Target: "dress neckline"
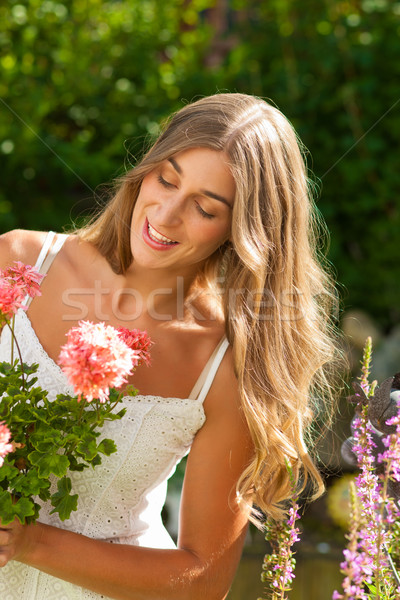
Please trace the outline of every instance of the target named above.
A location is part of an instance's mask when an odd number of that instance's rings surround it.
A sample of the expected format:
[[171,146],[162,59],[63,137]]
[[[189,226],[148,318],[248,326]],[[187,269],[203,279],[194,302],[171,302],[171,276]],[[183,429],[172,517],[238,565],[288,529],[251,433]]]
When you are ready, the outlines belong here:
[[[69,382],[65,374],[62,370],[60,366],[54,361],[46,351],[42,345],[38,337],[31,321],[25,310],[21,309],[20,308],[16,316],[23,315],[23,319],[29,328],[32,334],[34,341],[49,364],[57,373],[58,377],[60,377],[64,380],[66,385],[72,389],[72,387]],[[175,400],[184,401],[197,402],[200,400],[197,398],[188,398],[172,397],[168,397],[152,394],[138,394],[134,396],[125,395],[124,398],[154,398],[166,400]]]

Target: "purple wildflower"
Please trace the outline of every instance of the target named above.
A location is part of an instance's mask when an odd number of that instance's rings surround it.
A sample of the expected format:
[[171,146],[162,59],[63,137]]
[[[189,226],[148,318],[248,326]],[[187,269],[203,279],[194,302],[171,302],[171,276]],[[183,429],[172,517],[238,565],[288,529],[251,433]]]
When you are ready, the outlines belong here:
[[342,586],[344,593],[334,592],[332,600],[370,600],[375,599],[390,600],[400,597],[392,595],[398,590],[395,568],[389,550],[395,541],[394,530],[400,518],[399,506],[388,495],[388,481],[393,480],[400,481],[400,415],[391,418],[386,424],[396,426],[396,433],[381,439],[386,449],[377,459],[384,465],[384,472],[382,476],[376,473],[373,452],[375,445],[372,438],[373,428],[368,418],[368,400],[373,396],[376,382],[370,384],[368,380],[372,350],[371,339],[368,338],[364,351],[360,388],[364,394],[358,393],[358,403],[356,409],[358,417],[353,420],[354,432],[353,452],[356,456],[360,472],[350,491],[351,501],[350,531],[347,537],[349,541],[348,546],[343,552],[345,560],[341,564],[341,572],[345,575]]
[[266,524],[266,538],[271,544],[273,549],[272,553],[265,556],[263,566],[262,580],[267,583],[272,596],[272,600],[286,600],[287,597],[285,593],[291,589],[291,584],[294,578],[295,559],[292,547],[295,542],[299,541],[299,530],[296,526],[296,522],[299,518],[298,510],[297,497],[294,480],[291,468],[287,462],[287,467],[292,485],[292,494],[291,505],[288,510],[287,520],[281,521],[268,520]]

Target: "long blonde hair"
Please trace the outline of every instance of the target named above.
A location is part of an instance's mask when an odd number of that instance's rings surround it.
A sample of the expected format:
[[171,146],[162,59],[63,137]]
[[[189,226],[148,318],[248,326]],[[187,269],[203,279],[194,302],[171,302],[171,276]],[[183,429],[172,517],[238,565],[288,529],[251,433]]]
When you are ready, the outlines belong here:
[[255,450],[253,459],[241,476],[237,486],[239,496],[252,502],[263,512],[276,518],[282,515],[282,502],[292,494],[286,463],[290,464],[299,491],[311,482],[315,496],[323,489],[322,479],[310,454],[312,425],[318,413],[320,420],[327,421],[331,394],[328,378],[337,354],[331,322],[335,296],[329,277],[321,266],[317,251],[318,233],[316,213],[313,207],[301,145],[291,125],[281,112],[262,99],[238,93],[224,93],[201,99],[184,107],[169,119],[155,143],[135,167],[119,180],[116,193],[100,214],[79,232],[80,237],[92,242],[107,259],[116,273],[123,273],[132,261],[129,230],[133,208],[144,176],[169,157],[188,148],[203,147],[226,152],[236,185],[236,193],[233,210],[231,240],[209,258],[199,278],[203,286],[213,287],[222,276],[225,290],[221,302],[225,317],[226,333],[233,350],[235,372],[238,379],[242,409],[250,430]]

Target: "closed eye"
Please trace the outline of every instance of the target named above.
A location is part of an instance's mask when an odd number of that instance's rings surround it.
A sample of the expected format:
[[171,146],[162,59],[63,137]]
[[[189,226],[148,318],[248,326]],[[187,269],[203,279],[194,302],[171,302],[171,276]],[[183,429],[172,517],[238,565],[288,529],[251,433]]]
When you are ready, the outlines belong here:
[[202,217],[210,219],[213,219],[214,217],[214,215],[210,214],[203,210],[201,206],[196,202],[196,206],[198,210]]
[[[157,177],[158,182],[164,187],[170,189],[175,187],[175,185],[165,180],[161,174],[160,173]],[[196,201],[196,207],[201,216],[205,218],[210,219],[214,218],[214,215],[207,213]]]
[[160,184],[167,188],[171,188],[175,187],[174,185],[164,179],[160,173],[157,178]]

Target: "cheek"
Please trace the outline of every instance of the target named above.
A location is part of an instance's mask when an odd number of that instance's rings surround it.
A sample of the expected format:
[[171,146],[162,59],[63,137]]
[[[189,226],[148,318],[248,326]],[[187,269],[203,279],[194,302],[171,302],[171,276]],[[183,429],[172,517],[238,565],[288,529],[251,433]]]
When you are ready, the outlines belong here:
[[144,197],[148,194],[151,189],[155,185],[150,175],[146,175],[142,181],[141,186],[139,193],[139,197]]
[[148,175],[142,181],[138,196],[136,202],[135,206],[139,209],[145,204],[148,199],[154,197],[155,191],[155,184]]
[[203,243],[204,243],[217,248],[222,245],[225,241],[229,239],[230,233],[230,226],[226,225],[220,225],[214,226],[209,228],[207,232],[204,233]]

